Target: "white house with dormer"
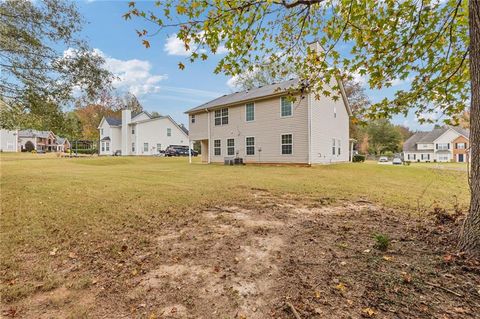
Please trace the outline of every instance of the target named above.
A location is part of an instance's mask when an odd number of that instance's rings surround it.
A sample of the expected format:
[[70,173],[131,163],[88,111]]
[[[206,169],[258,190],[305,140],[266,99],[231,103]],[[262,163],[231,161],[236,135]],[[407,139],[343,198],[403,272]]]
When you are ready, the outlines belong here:
[[121,115],[121,119],[110,117],[103,117],[98,127],[99,133],[99,155],[111,155],[120,154],[125,156],[132,155],[157,155],[171,145],[180,145],[189,146],[188,130],[182,125],[177,124],[170,116],[157,116],[155,117],[144,111],[133,115],[130,109],[123,109]]

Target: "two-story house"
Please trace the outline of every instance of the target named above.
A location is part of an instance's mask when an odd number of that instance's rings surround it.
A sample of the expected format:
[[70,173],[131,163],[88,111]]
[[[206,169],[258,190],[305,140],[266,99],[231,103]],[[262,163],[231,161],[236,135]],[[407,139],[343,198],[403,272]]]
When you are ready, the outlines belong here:
[[468,155],[469,143],[469,132],[459,127],[445,126],[446,127],[436,128],[429,132],[418,132],[411,136],[403,145],[404,160],[408,161],[423,162],[467,162],[470,160]]
[[98,127],[99,133],[100,155],[113,155],[116,153],[123,155],[154,155],[159,154],[159,151],[164,150],[171,145],[188,145],[188,132],[183,125],[179,125],[169,116],[162,116],[152,117],[148,112],[141,112],[133,115],[129,109],[123,109],[121,115],[121,119],[109,117],[103,117]]
[[298,87],[298,80],[291,80],[264,86],[250,90],[225,95],[187,111],[189,118],[190,141],[200,141],[203,162],[223,162],[225,158],[242,158],[245,163],[289,163],[312,164],[343,162],[349,161],[349,119],[351,111],[341,83],[342,98],[336,101],[329,97],[323,96],[318,100],[312,92],[307,91],[291,94],[289,90]]

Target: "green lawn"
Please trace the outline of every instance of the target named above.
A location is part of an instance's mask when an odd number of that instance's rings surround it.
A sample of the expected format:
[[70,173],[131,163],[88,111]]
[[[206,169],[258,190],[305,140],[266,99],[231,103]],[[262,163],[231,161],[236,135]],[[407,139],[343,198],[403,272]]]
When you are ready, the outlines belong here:
[[[1,154],[1,257],[2,292],[7,301],[15,301],[39,289],[51,289],[62,284],[64,279],[56,270],[62,261],[52,261],[50,256],[58,251],[70,251],[87,254],[96,253],[115,262],[118,250],[125,238],[135,238],[135,248],[140,250],[154,229],[183,214],[194,214],[205,206],[238,203],[251,199],[255,191],[261,189],[280,195],[289,194],[312,201],[333,202],[340,200],[368,200],[404,212],[423,213],[436,204],[452,211],[455,201],[464,209],[468,206],[469,195],[466,171],[432,169],[434,165],[389,166],[372,163],[361,163],[308,167],[284,166],[241,166],[203,165],[196,158],[191,166],[186,158],[129,157],[123,158],[102,157],[72,158],[57,158],[52,155],[14,154]],[[15,285],[5,285],[10,281],[15,281]],[[77,278],[80,283],[88,278]]]

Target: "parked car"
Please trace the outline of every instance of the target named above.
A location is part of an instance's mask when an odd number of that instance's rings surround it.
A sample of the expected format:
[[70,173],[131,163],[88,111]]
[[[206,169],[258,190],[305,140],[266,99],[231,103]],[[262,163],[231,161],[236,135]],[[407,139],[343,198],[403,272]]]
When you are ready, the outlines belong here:
[[403,163],[401,159],[399,158],[394,158],[392,162],[393,165],[402,165]]
[[388,162],[388,158],[384,156],[380,157],[378,162],[381,163],[387,163]]
[[[165,156],[170,156],[168,157],[175,156],[188,156],[189,154],[189,150],[188,146],[176,145],[171,145],[165,149]],[[190,149],[190,154],[193,156],[198,156],[198,152],[197,152],[192,149]]]

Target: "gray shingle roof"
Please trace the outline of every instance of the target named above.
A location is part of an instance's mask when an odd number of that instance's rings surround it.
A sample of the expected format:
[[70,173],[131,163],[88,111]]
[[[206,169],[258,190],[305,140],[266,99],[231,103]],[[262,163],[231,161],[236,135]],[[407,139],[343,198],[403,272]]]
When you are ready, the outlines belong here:
[[105,119],[109,125],[116,126],[120,125],[122,124],[121,120],[116,118],[110,117],[105,117]]
[[222,96],[187,111],[184,113],[190,113],[206,109],[225,105],[229,105],[249,100],[256,99],[267,96],[275,94],[280,93],[298,85],[298,79],[293,79],[286,81],[269,85],[267,85],[249,90],[234,93]]
[[104,137],[100,140],[103,141],[111,141],[110,137],[106,136],[108,137]]
[[403,151],[408,152],[412,152],[417,150],[416,144],[417,144],[419,140],[423,138],[424,136],[428,134],[428,132],[417,132],[404,142],[403,147]]
[[181,130],[186,134],[188,135],[189,133],[188,129],[184,126],[186,125],[180,124],[178,125]]
[[26,129],[28,130],[20,130],[18,134],[19,137],[29,138],[30,137],[49,138],[47,137],[50,135],[50,131],[42,131],[30,129]]

